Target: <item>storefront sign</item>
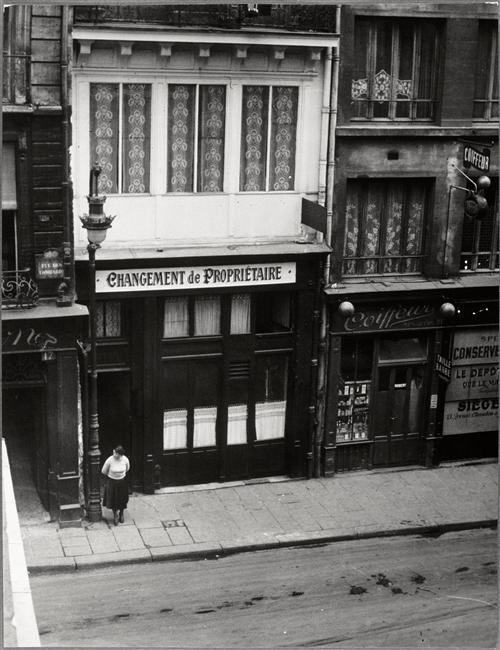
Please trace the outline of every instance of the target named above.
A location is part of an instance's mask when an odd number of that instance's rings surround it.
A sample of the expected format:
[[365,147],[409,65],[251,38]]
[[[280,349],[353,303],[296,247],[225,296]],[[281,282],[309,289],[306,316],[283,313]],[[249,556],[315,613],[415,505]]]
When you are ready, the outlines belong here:
[[443,435],[449,435],[479,431],[490,431],[496,429],[498,416],[498,367],[499,351],[497,330],[490,328],[457,332],[455,336],[452,357],[452,370],[450,383],[447,388],[443,427]]
[[485,148],[481,151],[469,145],[464,145],[463,164],[465,168],[473,167],[480,171],[487,172],[489,171],[490,159],[490,149]]
[[452,364],[450,360],[439,354],[436,354],[436,358],[435,367],[437,373],[440,378],[447,382],[449,382],[451,378]]
[[278,263],[238,265],[208,266],[152,269],[100,270],[96,272],[96,291],[100,293],[159,290],[229,288],[243,286],[255,286],[275,284],[287,284],[294,283],[296,279],[296,262],[282,262]]
[[47,279],[53,279],[62,278],[64,275],[63,264],[59,256],[59,252],[55,250],[48,250],[42,255],[36,255],[36,277],[38,280]]
[[59,340],[50,333],[42,331],[37,331],[33,328],[29,327],[25,328],[19,327],[8,327],[4,324],[2,335],[2,348],[4,352],[12,351],[43,350],[56,346]]
[[436,323],[434,308],[429,304],[404,306],[399,304],[395,306],[383,307],[376,310],[366,309],[357,311],[350,317],[345,320],[344,329],[350,332],[377,331],[386,330],[408,329],[418,327],[434,326]]

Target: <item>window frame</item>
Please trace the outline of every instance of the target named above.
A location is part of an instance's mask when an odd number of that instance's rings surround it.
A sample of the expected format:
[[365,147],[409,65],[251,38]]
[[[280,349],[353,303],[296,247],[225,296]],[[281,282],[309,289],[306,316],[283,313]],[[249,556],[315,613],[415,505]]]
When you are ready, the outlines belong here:
[[[176,71],[168,75],[148,72],[141,74],[136,70],[134,74],[117,71],[113,75],[95,70],[77,71],[74,84],[74,121],[77,145],[75,159],[74,174],[77,180],[75,184],[75,196],[85,197],[88,192],[88,179],[90,155],[90,84],[101,83],[119,84],[138,83],[151,84],[150,185],[147,193],[105,193],[110,197],[128,198],[177,197],[200,195],[220,196],[231,194],[254,195],[300,194],[307,179],[307,166],[302,162],[307,132],[304,123],[307,112],[306,100],[311,90],[312,83],[309,74],[300,73],[285,79],[274,73],[259,77],[255,74],[216,75],[210,76],[210,83],[198,75],[187,76]],[[172,192],[167,189],[167,145],[165,131],[168,115],[168,85],[225,85],[226,104],[225,108],[223,184],[222,192]],[[246,85],[284,86],[297,88],[298,96],[296,111],[294,190],[261,190],[253,192],[240,191],[241,123],[242,88]]]
[[[499,75],[498,68],[498,25],[497,21],[479,21],[478,37],[478,46],[481,47],[481,38],[485,36],[490,39],[489,46],[485,60],[480,60],[479,51],[477,58],[476,81],[473,104],[474,104],[473,116],[473,121],[486,122],[498,121],[498,105],[499,101],[498,92]],[[485,67],[485,63],[488,69],[486,97],[478,97],[478,80],[481,73],[481,69]],[[483,106],[482,117],[476,117],[476,109],[482,105]],[[495,103],[496,105],[496,116],[492,116],[492,110]],[[496,97],[494,96],[495,80],[497,89]]]
[[[432,220],[431,208],[435,182],[435,177],[419,176],[412,177],[378,176],[374,175],[367,178],[347,177],[346,182],[346,198],[343,223],[344,231],[342,241],[342,278],[373,276],[377,277],[420,275],[422,274],[424,260],[427,253],[428,241],[427,230]],[[362,215],[362,225],[359,227],[356,252],[359,253],[365,237],[366,215],[366,209],[370,182],[385,182],[383,205],[384,209],[384,220],[380,222],[379,248],[386,242],[385,234],[387,215],[387,199],[391,189],[391,183],[404,184],[404,193],[405,201],[403,207],[404,218],[401,224],[401,231],[407,233],[408,215],[408,194],[411,189],[411,183],[416,180],[421,181],[425,184],[424,211],[421,228],[421,243],[420,252],[416,254],[383,255],[379,253],[370,256],[357,254],[352,256],[346,254],[347,218],[347,208],[349,188],[349,184],[357,183],[363,194],[363,201],[361,205]],[[413,260],[421,266],[419,270],[406,271],[400,267],[407,260]],[[391,259],[398,260],[398,270],[383,271],[384,262]],[[369,271],[359,270],[363,262],[375,261],[377,271]],[[346,263],[350,261],[355,264],[356,272],[348,272]]]
[[[389,122],[434,122],[436,118],[438,102],[439,74],[439,65],[430,67],[431,99],[418,99],[415,91],[418,87],[421,76],[421,71],[419,63],[425,19],[409,21],[413,29],[412,70],[412,97],[407,100],[397,97],[397,86],[394,71],[400,68],[399,49],[399,30],[405,20],[391,17],[370,17],[358,14],[355,18],[353,43],[356,43],[356,27],[362,22],[368,23],[368,30],[369,36],[367,45],[365,70],[366,78],[366,98],[356,98],[352,96],[352,85],[350,100],[353,104],[353,111],[363,110],[362,103],[366,104],[365,115],[351,115],[351,121]],[[377,30],[379,25],[384,22],[391,23],[391,39],[390,70],[389,75],[391,90],[390,99],[382,101],[388,103],[388,116],[374,117],[374,105],[379,100],[373,99],[374,80],[377,73],[376,69],[377,49]],[[417,117],[418,104],[431,104],[431,117]],[[439,27],[435,33],[433,43],[433,51],[439,53],[442,39]],[[398,105],[409,104],[409,117],[396,116]],[[359,80],[351,79],[352,84]],[[359,103],[359,110],[355,107]]]
[[[489,250],[480,250],[481,229],[486,220],[474,220],[472,224],[472,246],[470,251],[464,251],[464,233],[462,229],[462,239],[460,249],[460,273],[483,272],[491,272],[499,269],[500,248],[499,243],[499,180],[497,176],[491,192],[494,198],[493,204],[490,208],[488,216],[492,216],[492,231]],[[488,257],[488,262],[486,266],[479,267],[480,257]],[[464,268],[464,267],[470,257],[470,268]],[[464,215],[464,227],[467,222],[468,217]]]

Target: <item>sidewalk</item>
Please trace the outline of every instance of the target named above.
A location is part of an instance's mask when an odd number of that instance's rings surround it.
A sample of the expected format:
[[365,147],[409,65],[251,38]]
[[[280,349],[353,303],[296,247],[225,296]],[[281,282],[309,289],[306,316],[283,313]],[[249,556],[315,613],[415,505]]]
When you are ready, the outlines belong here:
[[103,509],[104,521],[92,524],[86,522],[79,528],[58,528],[57,524],[44,521],[34,524],[32,519],[21,524],[27,564],[30,573],[93,568],[124,563],[178,559],[215,557],[230,553],[283,546],[380,536],[422,533],[441,533],[451,529],[463,529],[496,525],[498,510],[498,467],[496,462],[450,463],[434,469],[414,468],[372,472],[355,472],[326,479],[269,481],[171,489],[152,495],[133,494],[130,499],[124,524],[113,526],[111,511]]

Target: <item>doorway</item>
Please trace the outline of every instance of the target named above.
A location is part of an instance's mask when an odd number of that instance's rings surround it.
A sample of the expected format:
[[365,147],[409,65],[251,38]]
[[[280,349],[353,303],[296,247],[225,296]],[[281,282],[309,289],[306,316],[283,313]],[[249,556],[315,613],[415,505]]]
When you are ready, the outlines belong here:
[[379,341],[373,412],[373,451],[372,462],[374,467],[407,465],[421,463],[421,444],[424,422],[423,406],[426,398],[427,343],[426,337],[393,336]]

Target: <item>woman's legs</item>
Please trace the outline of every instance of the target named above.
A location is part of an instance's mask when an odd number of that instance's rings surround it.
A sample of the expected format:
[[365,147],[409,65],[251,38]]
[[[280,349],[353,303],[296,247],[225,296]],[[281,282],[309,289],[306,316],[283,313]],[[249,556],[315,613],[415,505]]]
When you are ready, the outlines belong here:
[[120,523],[124,523],[124,511],[123,509],[119,511],[119,521]]
[[113,510],[114,520],[114,525],[118,525],[119,520],[119,516],[117,511],[115,510]]

